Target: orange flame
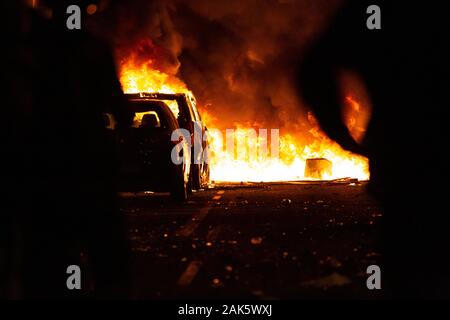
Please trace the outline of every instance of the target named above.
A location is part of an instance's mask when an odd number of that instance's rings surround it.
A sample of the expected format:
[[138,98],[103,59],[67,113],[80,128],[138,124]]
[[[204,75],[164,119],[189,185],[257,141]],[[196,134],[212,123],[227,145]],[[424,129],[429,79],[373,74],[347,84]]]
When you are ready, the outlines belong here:
[[184,83],[176,77],[154,69],[152,60],[145,63],[139,63],[134,53],[132,56],[124,61],[120,65],[120,79],[124,93],[152,92],[169,93],[189,92],[189,91]]

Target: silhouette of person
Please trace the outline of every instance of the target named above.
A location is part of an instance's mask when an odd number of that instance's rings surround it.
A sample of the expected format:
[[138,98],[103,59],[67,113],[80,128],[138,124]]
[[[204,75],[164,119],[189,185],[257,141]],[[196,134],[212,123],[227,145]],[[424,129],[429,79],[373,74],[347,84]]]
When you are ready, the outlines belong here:
[[[10,233],[21,235],[21,240],[12,245],[18,248],[21,242],[22,270],[18,281],[22,283],[22,298],[65,298],[91,296],[102,298],[125,296],[128,283],[128,247],[125,221],[118,211],[115,188],[117,163],[115,142],[105,128],[104,113],[109,112],[120,118],[121,108],[124,98],[117,76],[111,51],[105,43],[83,30],[68,30],[66,26],[66,8],[71,4],[85,5],[81,1],[46,1],[51,18],[44,18],[36,12],[23,7],[9,7],[11,13],[18,15],[23,23],[11,40],[18,44],[16,52],[18,59],[11,55],[17,75],[8,81],[16,99],[22,89],[25,103],[12,99],[6,107],[14,112],[11,131],[20,133],[9,140],[12,149],[20,149],[21,153],[16,153],[11,162],[17,162],[11,167],[19,173],[20,179],[11,184],[15,199],[21,203],[12,215],[19,230],[15,231],[13,226],[7,227]],[[69,265],[79,265],[82,271],[82,292],[67,290],[66,281],[69,276],[66,272]]]
[[[368,156],[370,160],[371,181],[368,188],[384,207],[381,236],[383,252],[382,276],[394,297],[450,297],[450,268],[448,250],[450,225],[445,202],[446,187],[441,185],[448,175],[448,165],[445,156],[447,118],[443,114],[449,106],[449,21],[446,15],[450,12],[448,2],[438,1],[429,1],[423,4],[400,1],[349,1],[337,14],[325,33],[312,46],[299,68],[299,88],[303,99],[315,114],[323,130],[345,149]],[[373,111],[364,141],[360,145],[354,141],[341,119],[341,102],[338,77],[341,70],[350,70],[357,73],[363,80],[371,99]],[[378,5],[381,10],[381,29],[368,29],[365,23],[370,14],[366,12],[369,5]]]

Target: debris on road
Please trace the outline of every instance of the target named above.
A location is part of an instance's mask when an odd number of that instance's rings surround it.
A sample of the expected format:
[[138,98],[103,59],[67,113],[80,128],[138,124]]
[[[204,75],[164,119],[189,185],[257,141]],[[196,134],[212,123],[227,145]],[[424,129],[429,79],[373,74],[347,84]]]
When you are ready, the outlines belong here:
[[256,245],[260,245],[262,243],[263,239],[262,237],[255,237],[251,238],[251,244]]
[[327,159],[323,158],[315,158],[311,159],[306,160],[304,176],[305,178],[322,179],[323,179],[328,176],[332,176],[332,162]]
[[323,289],[327,289],[331,287],[336,287],[343,286],[347,285],[351,283],[351,280],[346,276],[335,272],[327,276],[313,280],[303,282],[300,284],[304,287],[313,287]]

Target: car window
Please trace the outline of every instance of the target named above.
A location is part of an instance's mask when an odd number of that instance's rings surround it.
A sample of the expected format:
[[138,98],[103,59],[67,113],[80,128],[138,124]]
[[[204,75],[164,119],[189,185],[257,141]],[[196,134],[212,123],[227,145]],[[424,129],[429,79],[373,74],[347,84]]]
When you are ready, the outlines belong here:
[[134,115],[132,126],[134,128],[159,128],[161,127],[161,123],[160,118],[157,112],[153,111],[147,111],[145,112],[136,112]]

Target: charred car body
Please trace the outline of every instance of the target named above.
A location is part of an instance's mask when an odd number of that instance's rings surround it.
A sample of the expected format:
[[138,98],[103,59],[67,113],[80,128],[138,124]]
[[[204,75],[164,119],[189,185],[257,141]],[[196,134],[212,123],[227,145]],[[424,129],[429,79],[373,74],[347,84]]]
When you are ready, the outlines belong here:
[[118,123],[116,133],[118,138],[120,166],[119,187],[125,191],[149,190],[162,192],[169,191],[176,200],[186,200],[189,184],[190,162],[190,155],[189,144],[181,139],[172,142],[172,133],[179,128],[178,122],[170,108],[164,102],[143,98],[135,99],[131,96],[128,96],[126,115],[121,121],[125,123]]
[[151,101],[162,101],[168,105],[177,119],[180,128],[187,130],[190,136],[191,161],[189,187],[188,191],[191,189],[198,190],[207,187],[210,181],[210,170],[208,162],[208,138],[206,126],[202,123],[200,114],[197,109],[195,99],[191,94],[183,93],[172,94],[162,93],[138,93],[136,94],[126,94],[131,99],[137,100],[141,99]]

